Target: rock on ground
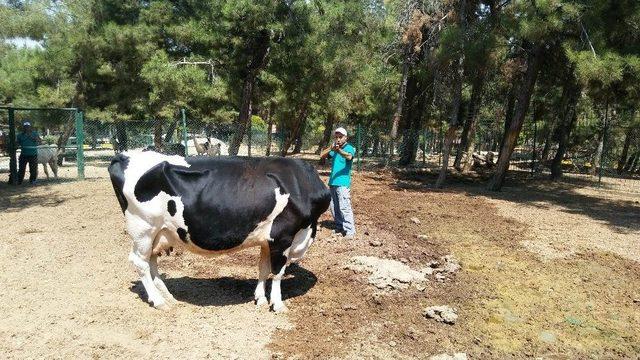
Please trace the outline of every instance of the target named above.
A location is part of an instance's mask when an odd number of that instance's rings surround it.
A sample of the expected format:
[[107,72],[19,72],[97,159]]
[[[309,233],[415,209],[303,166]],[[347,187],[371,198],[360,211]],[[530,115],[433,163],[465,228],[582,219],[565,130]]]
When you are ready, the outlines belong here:
[[442,257],[438,260],[431,261],[428,265],[433,268],[433,272],[438,273],[447,273],[451,274],[457,272],[461,267],[457,259],[452,255],[447,255]]
[[456,353],[453,355],[449,355],[445,353],[446,354],[441,354],[432,356],[428,359],[431,360],[466,360],[468,359],[466,353]]
[[426,276],[426,272],[413,270],[408,266],[399,261],[367,256],[359,256],[351,258],[346,268],[360,273],[367,271],[370,275],[367,281],[379,289],[405,289],[412,285],[418,285],[427,281]]
[[458,316],[455,311],[455,310],[448,306],[443,305],[441,306],[432,306],[425,309],[423,313],[425,317],[434,319],[439,322],[443,322],[449,324],[454,324],[457,320]]

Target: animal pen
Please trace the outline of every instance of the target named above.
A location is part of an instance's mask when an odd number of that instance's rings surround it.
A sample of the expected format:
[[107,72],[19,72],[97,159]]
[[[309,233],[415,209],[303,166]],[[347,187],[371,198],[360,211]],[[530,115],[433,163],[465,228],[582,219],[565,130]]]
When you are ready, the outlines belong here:
[[84,179],[84,131],[83,127],[84,121],[82,111],[76,108],[48,108],[0,106],[0,123],[4,124],[2,134],[3,156],[0,161],[0,172],[9,174],[8,183],[15,185],[18,181],[18,165],[17,161],[19,151],[16,139],[18,131],[24,121],[29,121],[42,138],[44,146],[56,149],[57,160],[59,164],[63,162],[72,163],[76,170],[76,177],[80,180]]
[[[95,176],[105,168],[116,153],[134,149],[146,149],[184,156],[228,156],[235,129],[231,123],[222,123],[198,118],[182,108],[173,119],[124,120],[86,119],[83,111],[77,108],[49,108],[2,106],[0,110],[0,142],[4,154],[0,159],[0,176],[8,176],[1,181],[15,184],[17,180],[17,159],[20,151],[16,143],[16,136],[23,121],[29,120],[42,137],[44,146],[56,150],[58,164],[62,166],[62,177],[82,179]],[[640,192],[640,135],[614,123],[600,124],[599,144],[574,144],[562,161],[563,171],[571,176],[588,179],[602,187],[628,192]],[[427,126],[400,134],[393,140],[389,135],[389,129],[358,124],[347,127],[351,135],[349,140],[357,149],[354,167],[357,171],[367,166],[398,165],[437,171],[442,162],[442,146],[446,129],[444,124]],[[285,124],[271,121],[266,122],[256,116],[248,125],[238,149],[238,156],[283,156],[285,142],[292,144],[287,155],[300,153],[310,158],[331,141],[330,132],[300,128],[298,136],[291,136]],[[497,160],[501,128],[493,119],[481,119],[468,144],[456,143],[449,161],[451,167],[464,172],[474,170],[486,173],[492,171],[492,164]],[[536,120],[526,122],[515,150],[511,157],[509,170],[537,178],[548,176],[553,148],[552,133],[547,129],[538,127]]]

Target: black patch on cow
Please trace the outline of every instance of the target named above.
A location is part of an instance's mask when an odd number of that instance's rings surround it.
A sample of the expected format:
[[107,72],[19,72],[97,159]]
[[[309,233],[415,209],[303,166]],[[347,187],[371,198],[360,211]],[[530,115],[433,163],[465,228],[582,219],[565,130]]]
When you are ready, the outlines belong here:
[[114,191],[117,199],[121,207],[122,212],[124,213],[128,206],[128,202],[126,198],[123,193],[123,188],[125,180],[124,172],[128,166],[129,162],[129,157],[122,154],[118,154],[113,158],[108,170]]
[[157,196],[162,191],[171,196],[177,196],[176,191],[171,184],[170,171],[171,165],[165,161],[153,167],[143,174],[135,185],[134,193],[137,200],[141,202],[145,202],[150,200]]
[[167,208],[170,215],[173,216],[177,213],[176,204],[174,200],[169,200],[167,204]]
[[187,232],[183,227],[182,229],[181,227],[177,229],[177,233],[179,237],[183,242],[187,243]]

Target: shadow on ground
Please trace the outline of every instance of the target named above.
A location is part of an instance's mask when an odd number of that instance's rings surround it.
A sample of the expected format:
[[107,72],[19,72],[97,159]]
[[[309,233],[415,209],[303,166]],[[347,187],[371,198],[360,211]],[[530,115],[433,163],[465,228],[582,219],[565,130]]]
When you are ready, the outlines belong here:
[[[254,301],[254,291],[257,284],[257,279],[241,279],[226,277],[208,279],[187,277],[169,278],[164,281],[172,295],[179,301],[199,306],[224,306],[248,303]],[[285,277],[281,283],[282,296],[284,300],[297,297],[303,295],[316,285],[317,278],[313,273],[293,263],[286,270]],[[129,289],[146,302],[147,296],[143,286],[140,281],[134,281]],[[267,295],[270,290],[270,281],[267,281]]]
[[[511,172],[506,181],[502,191],[490,191],[486,189],[487,176],[472,173],[468,174],[449,174],[447,183],[444,189],[435,189],[433,185],[437,177],[437,173],[429,170],[410,169],[406,170],[395,171],[391,174],[396,181],[389,186],[394,190],[413,191],[423,192],[440,191],[459,193],[464,193],[474,196],[482,196],[545,208],[551,205],[561,206],[566,213],[585,215],[596,221],[604,222],[618,232],[626,233],[640,230],[640,196],[635,200],[614,199],[609,197],[581,193],[576,190],[583,188],[591,188],[596,191],[597,181],[589,179],[566,177],[561,181],[552,181],[545,178],[532,178],[528,175]],[[378,175],[374,174],[370,175],[373,179],[377,179]]]
[[4,183],[0,183],[0,211],[19,211],[26,208],[34,206],[55,207],[67,201],[81,197],[70,197],[67,195],[62,196],[49,186],[54,185],[78,181],[75,179],[63,178],[51,179],[47,180],[38,180],[37,185],[30,185],[27,180],[21,185],[11,185]]

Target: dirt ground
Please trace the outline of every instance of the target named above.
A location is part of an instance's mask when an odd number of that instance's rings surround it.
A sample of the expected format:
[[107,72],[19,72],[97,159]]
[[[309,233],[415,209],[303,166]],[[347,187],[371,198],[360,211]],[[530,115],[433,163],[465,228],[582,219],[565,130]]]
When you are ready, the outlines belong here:
[[[359,235],[352,243],[330,237],[330,216],[325,214],[316,242],[299,265],[290,268],[282,290],[289,312],[280,316],[252,304],[253,292],[257,279],[257,249],[218,258],[204,258],[187,253],[161,258],[160,271],[166,275],[166,284],[181,305],[166,313],[154,309],[145,302],[146,295],[127,259],[131,243],[124,231],[124,222],[106,174],[106,162],[87,165],[87,181],[42,181],[37,186],[16,188],[0,185],[0,222],[3,226],[0,254],[0,352],[7,358],[273,358],[428,358],[434,354],[464,352],[472,359],[533,358],[564,359],[591,358],[640,358],[640,196],[599,190],[579,182],[556,183],[510,179],[507,188],[499,193],[488,192],[472,180],[455,180],[446,190],[432,190],[433,176],[426,172],[365,171],[355,174],[352,194]],[[382,292],[367,283],[366,276],[345,268],[351,257],[363,255],[399,260],[417,270],[430,261],[451,254],[461,262],[462,269],[445,282],[429,281],[425,287]],[[434,305],[448,305],[456,309],[459,317],[453,326],[424,318],[422,309]]]

